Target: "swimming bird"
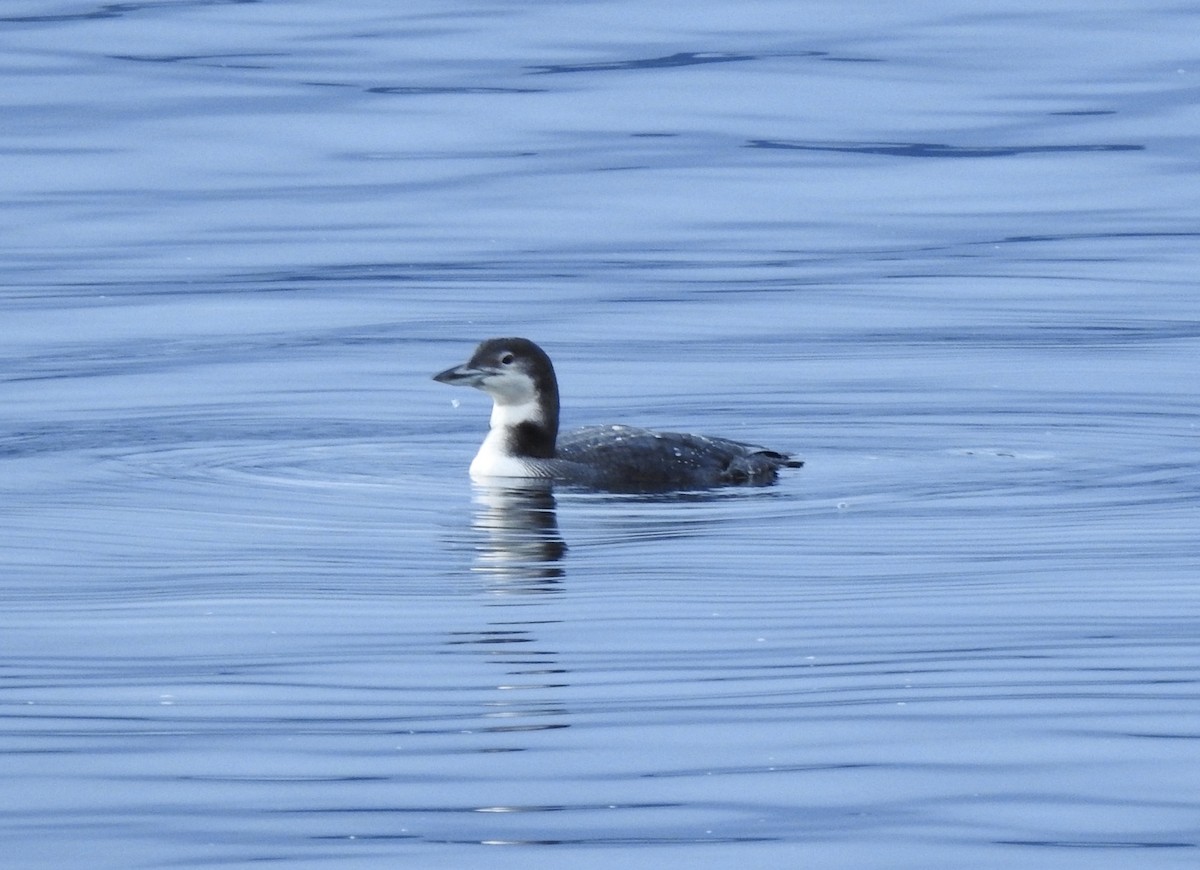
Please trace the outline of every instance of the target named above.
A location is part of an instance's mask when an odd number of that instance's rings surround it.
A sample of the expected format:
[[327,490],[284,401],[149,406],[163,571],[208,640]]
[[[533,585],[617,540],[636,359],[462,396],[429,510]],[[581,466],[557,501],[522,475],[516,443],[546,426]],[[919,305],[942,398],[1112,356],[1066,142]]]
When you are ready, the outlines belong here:
[[469,468],[472,478],[521,478],[547,479],[603,490],[673,490],[704,489],[729,485],[765,485],[775,482],[780,468],[803,466],[803,462],[784,453],[747,443],[695,434],[657,431],[622,425],[589,426],[559,436],[559,390],[553,365],[545,350],[526,338],[491,338],[480,343],[468,361],[432,376],[436,382],[474,387],[490,395],[493,401],[490,429]]

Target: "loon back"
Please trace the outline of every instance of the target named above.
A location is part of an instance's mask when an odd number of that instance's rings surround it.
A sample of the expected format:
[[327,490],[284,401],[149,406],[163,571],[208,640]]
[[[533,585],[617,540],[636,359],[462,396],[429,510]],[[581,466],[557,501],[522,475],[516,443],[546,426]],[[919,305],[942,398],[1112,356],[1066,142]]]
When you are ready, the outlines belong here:
[[737,484],[762,485],[774,482],[781,467],[800,467],[804,463],[785,454],[752,444],[694,434],[655,431],[618,425],[588,427],[558,437],[559,397],[556,375],[549,356],[533,342],[522,338],[495,338],[481,342],[468,362],[434,375],[438,382],[474,387],[488,393],[494,399],[489,432],[470,466],[472,477],[548,478],[603,489],[692,489]]
[[556,457],[563,461],[588,466],[597,482],[609,488],[617,486],[673,486],[706,487],[741,484],[762,485],[773,483],[782,467],[801,467],[804,463],[783,453],[759,446],[727,439],[688,433],[664,432],[620,425],[586,427],[565,434],[558,439]]

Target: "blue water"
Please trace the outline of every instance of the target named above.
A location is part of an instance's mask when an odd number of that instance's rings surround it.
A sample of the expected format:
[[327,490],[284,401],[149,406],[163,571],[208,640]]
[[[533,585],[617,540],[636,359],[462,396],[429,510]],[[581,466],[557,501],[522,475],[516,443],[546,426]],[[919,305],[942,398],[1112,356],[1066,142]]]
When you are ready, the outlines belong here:
[[[117,4],[7,0],[0,11],[0,239],[0,833],[7,867],[545,867],[1108,868],[1195,867],[1200,847],[1200,556],[1200,344],[1197,12],[1172,3],[916,4],[698,3],[683,11],[639,3],[156,2]],[[465,474],[489,414],[486,397],[429,381],[488,335],[527,334],[556,358],[567,426],[613,421],[728,436],[799,453],[808,463],[773,487],[656,498],[476,488]]]

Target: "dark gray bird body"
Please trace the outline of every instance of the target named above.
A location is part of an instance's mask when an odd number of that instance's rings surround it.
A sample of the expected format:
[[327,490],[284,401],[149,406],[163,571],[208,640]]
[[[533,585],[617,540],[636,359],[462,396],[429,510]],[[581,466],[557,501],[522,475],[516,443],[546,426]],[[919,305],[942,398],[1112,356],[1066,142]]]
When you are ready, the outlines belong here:
[[687,490],[729,485],[766,485],[775,481],[781,468],[803,466],[801,461],[768,448],[727,439],[694,434],[656,431],[621,425],[591,426],[558,435],[559,397],[554,367],[542,348],[523,338],[496,338],[482,342],[468,362],[433,376],[438,382],[477,387],[492,396],[494,403],[490,430],[471,466],[472,477],[549,478],[566,483],[606,490]]

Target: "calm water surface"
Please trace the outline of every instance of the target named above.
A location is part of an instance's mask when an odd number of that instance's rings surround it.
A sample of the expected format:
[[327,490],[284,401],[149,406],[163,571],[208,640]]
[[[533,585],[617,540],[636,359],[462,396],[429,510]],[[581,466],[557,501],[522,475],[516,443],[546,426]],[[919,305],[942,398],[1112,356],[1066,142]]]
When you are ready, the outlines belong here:
[[[1200,856],[1200,592],[1197,587],[1200,342],[1197,12],[1163,2],[954,4],[698,3],[684,15],[644,4],[156,2],[117,4],[7,0],[2,9],[0,376],[0,834],[11,867],[497,867],[1192,868]],[[740,437],[800,453],[809,464],[770,488],[652,498],[474,488],[465,471],[487,422],[487,400],[428,380],[492,334],[530,335],[557,359],[568,425],[616,421]]]

